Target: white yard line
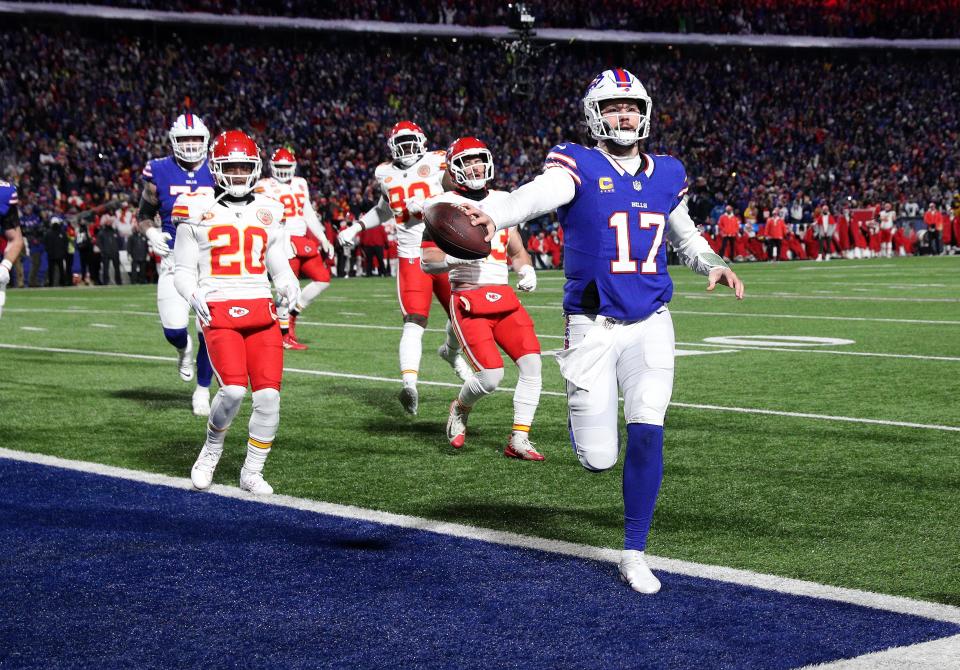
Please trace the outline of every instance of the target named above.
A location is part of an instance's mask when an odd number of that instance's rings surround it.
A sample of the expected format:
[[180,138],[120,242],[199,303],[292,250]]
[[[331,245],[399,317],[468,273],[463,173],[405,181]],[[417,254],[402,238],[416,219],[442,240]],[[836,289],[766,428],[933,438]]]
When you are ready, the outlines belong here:
[[[815,300],[827,302],[836,301],[879,302],[934,303],[960,303],[960,298],[887,297],[869,296],[831,296],[799,294],[788,292],[759,293],[750,291],[747,295],[749,299],[787,300]],[[679,291],[674,293],[674,296],[693,297],[699,297],[704,294]],[[716,293],[715,298],[731,298],[733,293]]]
[[[491,543],[542,551],[602,562],[616,563],[621,555],[619,550],[535,537],[459,524],[281,495],[259,497],[234,487],[214,485],[206,492],[195,495],[211,494],[261,504],[287,508],[417,530]],[[960,608],[942,604],[833,586],[749,571],[648,555],[651,568],[672,573],[754,587],[792,595],[812,597],[960,624]],[[44,465],[190,491],[194,490],[189,478],[183,478],[0,448],[0,458]]]
[[[960,432],[960,426],[929,424],[878,419],[761,409],[675,402],[670,402],[671,406],[692,409],[751,414],[779,416],[841,422],[935,430],[953,432]],[[31,351],[133,359],[163,362],[174,362],[175,358],[167,356],[46,347],[0,343],[0,349]],[[400,383],[399,379],[388,377],[288,367],[284,367],[284,372],[342,379],[370,381],[395,385]],[[462,384],[419,380],[417,384],[424,385],[459,389]],[[545,390],[540,393],[545,396],[565,397],[565,393]],[[502,392],[515,391],[513,387],[502,386],[497,389]]]

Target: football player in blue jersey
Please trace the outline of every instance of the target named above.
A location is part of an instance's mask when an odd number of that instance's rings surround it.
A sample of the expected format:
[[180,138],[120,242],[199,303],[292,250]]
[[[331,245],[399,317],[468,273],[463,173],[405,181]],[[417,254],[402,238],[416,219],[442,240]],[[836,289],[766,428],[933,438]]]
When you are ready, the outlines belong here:
[[[173,282],[174,267],[172,251],[176,233],[176,223],[170,218],[174,202],[180,194],[198,191],[213,192],[214,182],[207,163],[207,150],[210,134],[200,117],[188,112],[176,119],[168,134],[173,150],[172,156],[150,160],[143,171],[143,185],[138,216],[139,225],[148,239],[151,251],[160,258],[157,298],[158,309],[165,338],[177,349],[179,375],[185,381],[191,381],[194,377],[192,354],[193,347],[188,331],[190,306],[177,292]],[[198,416],[208,416],[210,411],[209,388],[213,373],[202,333],[198,330],[198,349],[196,357],[197,385],[192,398],[193,412]]]
[[18,208],[18,195],[15,185],[0,179],[0,228],[7,242],[0,265],[0,316],[5,303],[6,293],[6,288],[10,280],[10,273],[14,264],[22,252],[24,246],[24,242],[21,230]]
[[688,267],[708,278],[707,291],[722,283],[732,288],[738,300],[743,298],[743,284],[698,232],[686,208],[687,178],[682,162],[671,156],[642,153],[640,143],[649,133],[652,103],[640,81],[624,68],[604,71],[591,82],[581,102],[588,127],[597,145],[591,148],[572,143],[557,145],[548,153],[542,174],[483,211],[467,206],[476,224],[486,226],[489,240],[497,231],[556,210],[564,230],[566,348],[557,356],[567,387],[570,439],[583,468],[597,473],[614,467],[619,457],[618,388],[623,393],[627,439],[623,478],[625,541],[619,568],[621,579],[637,592],[652,594],[660,590],[660,582],[647,566],[644,551],[663,472],[663,424],[672,391],[674,368],[674,332],[668,307],[673,285],[667,271],[666,239]]

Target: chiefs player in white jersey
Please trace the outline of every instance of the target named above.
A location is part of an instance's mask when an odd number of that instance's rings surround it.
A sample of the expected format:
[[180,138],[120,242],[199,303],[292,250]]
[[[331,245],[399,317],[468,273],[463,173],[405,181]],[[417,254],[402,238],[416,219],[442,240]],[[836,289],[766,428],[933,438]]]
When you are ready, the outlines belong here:
[[273,490],[261,474],[279,424],[279,395],[283,363],[283,348],[267,272],[284,302],[294,305],[299,297],[299,284],[288,263],[281,223],[284,213],[283,206],[274,199],[253,192],[262,169],[258,145],[241,130],[222,132],[212,145],[210,162],[215,181],[215,194],[197,192],[181,195],[174,204],[173,215],[179,225],[174,250],[176,290],[193,306],[207,343],[210,359],[220,386],[211,406],[205,443],[190,475],[196,489],[208,489],[223,449],[225,435],[250,385],[253,399],[246,458],[240,473],[240,488],[258,494],[271,494]]
[[[491,241],[491,254],[483,260],[463,260],[449,256],[435,246],[422,248],[422,266],[426,272],[448,272],[452,288],[450,312],[452,322],[465,354],[477,372],[463,384],[457,398],[451,403],[447,425],[447,436],[453,448],[461,448],[465,441],[467,419],[472,408],[479,399],[494,392],[503,378],[504,366],[497,344],[514,360],[520,371],[513,400],[514,408],[513,427],[504,452],[507,457],[536,461],[544,460],[529,441],[529,432],[542,389],[540,347],[531,318],[508,283],[508,262],[519,274],[518,289],[532,292],[536,286],[536,276],[530,257],[516,228],[498,231]],[[447,173],[444,186],[450,191],[426,201],[421,207],[427,208],[438,202],[471,203],[480,208],[507,196],[506,192],[487,189],[494,176],[493,156],[483,142],[473,137],[462,137],[452,144],[446,153]],[[411,203],[411,209],[419,209],[421,205]]]
[[888,202],[884,205],[878,216],[879,220],[879,231],[881,242],[881,250],[880,255],[884,257],[893,257],[893,236],[896,217],[896,213],[893,208],[892,203]]
[[[410,198],[424,200],[443,191],[441,184],[445,168],[444,151],[426,151],[426,138],[420,127],[409,121],[401,121],[392,128],[388,141],[393,161],[380,164],[374,172],[381,192],[379,202],[349,227],[340,232],[338,240],[345,248],[353,245],[356,237],[361,231],[395,220],[399,262],[397,284],[399,301],[404,322],[399,348],[399,354],[403,385],[399,398],[405,410],[416,415],[418,408],[417,380],[422,352],[422,339],[428,320],[432,293],[449,315],[450,286],[446,273],[428,275],[420,268],[420,253],[424,228],[422,218],[409,212],[406,205]],[[448,362],[462,379],[468,379],[472,371],[458,352],[459,346],[448,321],[446,341],[437,353]]]
[[[291,150],[281,147],[274,152],[270,160],[271,177],[260,180],[256,188],[284,205],[284,227],[290,242],[288,257],[295,276],[308,278],[312,281],[302,289],[299,301],[288,310],[285,306],[278,308],[284,348],[302,350],[308,348],[296,339],[296,321],[299,314],[330,285],[330,272],[325,259],[334,257],[334,248],[327,238],[323,227],[311,203],[308,184],[304,178],[295,176],[296,158]],[[308,237],[308,230],[314,237]]]

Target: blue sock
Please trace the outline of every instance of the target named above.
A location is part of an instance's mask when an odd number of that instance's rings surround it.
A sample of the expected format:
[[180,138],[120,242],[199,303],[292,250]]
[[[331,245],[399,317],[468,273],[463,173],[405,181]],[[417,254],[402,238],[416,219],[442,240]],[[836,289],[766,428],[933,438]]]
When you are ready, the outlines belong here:
[[173,329],[163,328],[164,335],[169,343],[178,349],[184,349],[188,344],[188,331],[186,328],[178,329]]
[[638,423],[628,423],[627,428],[627,445],[623,476],[623,487],[625,530],[625,549],[644,551],[663,474],[663,426]]
[[202,332],[197,332],[199,345],[196,360],[197,384],[202,387],[210,387],[213,374],[212,364],[210,362],[205,343],[205,339]]

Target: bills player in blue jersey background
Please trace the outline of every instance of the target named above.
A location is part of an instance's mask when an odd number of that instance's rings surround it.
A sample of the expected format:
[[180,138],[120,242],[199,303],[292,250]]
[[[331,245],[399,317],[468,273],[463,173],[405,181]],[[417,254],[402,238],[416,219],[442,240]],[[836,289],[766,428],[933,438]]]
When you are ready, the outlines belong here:
[[591,472],[614,468],[619,456],[618,389],[623,393],[627,439],[623,478],[625,541],[619,568],[621,579],[637,592],[652,594],[660,590],[660,582],[647,566],[644,551],[663,472],[663,424],[672,391],[674,367],[674,333],[668,306],[673,287],[667,270],[666,239],[693,271],[708,276],[707,291],[722,283],[732,288],[739,300],[743,298],[743,284],[700,236],[686,208],[687,177],[682,163],[672,156],[641,153],[639,142],[648,136],[653,105],[640,81],[625,69],[604,70],[591,82],[582,101],[586,122],[598,146],[591,148],[572,143],[556,145],[547,155],[543,173],[485,211],[469,208],[475,224],[487,226],[489,239],[499,230],[556,210],[565,235],[565,289],[566,347],[557,357],[567,386],[571,443],[582,465]]
[[0,179],[0,229],[7,242],[0,265],[0,316],[5,302],[6,288],[10,280],[10,273],[15,262],[23,250],[24,242],[20,226],[18,207],[18,195],[15,185]]
[[[214,181],[207,163],[207,150],[210,134],[200,117],[188,112],[176,119],[168,134],[174,155],[150,160],[143,171],[143,185],[138,216],[139,225],[149,241],[150,250],[160,258],[157,299],[158,309],[165,338],[177,349],[179,375],[186,382],[194,378],[192,355],[193,347],[188,331],[190,306],[178,293],[173,282],[174,267],[172,253],[176,232],[176,225],[171,219],[173,204],[180,194],[198,191],[213,192]],[[196,360],[197,386],[192,397],[193,413],[199,416],[208,416],[210,411],[209,387],[212,379],[212,371],[203,336],[197,329],[198,345]],[[155,224],[159,214],[160,225]]]

